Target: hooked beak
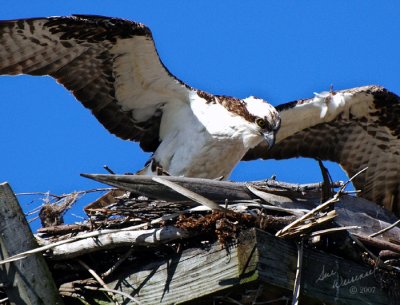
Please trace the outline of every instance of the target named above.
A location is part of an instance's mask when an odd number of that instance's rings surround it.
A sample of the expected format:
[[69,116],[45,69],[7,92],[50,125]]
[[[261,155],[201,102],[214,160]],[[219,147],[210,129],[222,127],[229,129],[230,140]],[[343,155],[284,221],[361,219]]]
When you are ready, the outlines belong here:
[[271,131],[273,132],[262,133],[263,136],[265,141],[266,141],[268,145],[268,149],[269,149],[274,145],[275,141],[275,132]]

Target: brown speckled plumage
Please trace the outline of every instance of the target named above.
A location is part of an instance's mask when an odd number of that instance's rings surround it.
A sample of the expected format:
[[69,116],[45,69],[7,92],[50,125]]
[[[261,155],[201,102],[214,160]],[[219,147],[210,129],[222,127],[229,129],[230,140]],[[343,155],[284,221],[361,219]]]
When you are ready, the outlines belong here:
[[254,122],[256,118],[256,116],[252,115],[248,110],[246,107],[246,103],[242,100],[234,97],[217,95],[213,95],[206,92],[205,91],[197,90],[197,94],[201,97],[205,99],[208,103],[218,103],[225,107],[229,111],[239,115],[246,119],[246,120],[250,122]]
[[[0,74],[50,75],[74,94],[96,117],[109,131],[123,139],[137,141],[145,151],[155,151],[160,143],[159,130],[166,98],[171,100],[192,94],[194,89],[175,78],[161,62],[155,49],[150,30],[142,24],[126,20],[97,16],[77,16],[25,19],[0,22]],[[361,196],[380,203],[400,215],[400,108],[399,97],[381,87],[370,86],[346,91],[359,98],[365,97],[369,107],[366,115],[358,116],[351,112],[344,116],[339,110],[334,119],[327,122],[321,122],[303,129],[293,130],[292,134],[279,141],[269,150],[264,142],[248,152],[243,159],[281,159],[301,156],[336,161],[351,175],[368,166],[368,170],[354,181],[356,188],[361,190]],[[196,89],[197,94],[208,103],[218,103],[233,113],[243,116],[248,122],[254,122],[256,117],[247,110],[245,101],[233,97],[217,96]],[[281,114],[298,109],[314,100],[301,100],[276,107]],[[289,123],[294,127],[302,118],[294,115],[291,122],[281,121],[281,133]],[[140,60],[140,56],[146,57],[147,65]],[[271,121],[278,122],[278,117],[272,117]],[[140,72],[135,70],[139,64]],[[348,103],[355,102],[351,98]]]
[[[72,92],[75,96],[85,107],[89,108],[99,121],[112,133],[123,139],[131,140],[140,142],[142,149],[146,151],[153,151],[158,147],[159,141],[158,136],[161,113],[156,110],[154,116],[143,121],[135,121],[131,112],[123,110],[116,97],[114,84],[115,78],[113,68],[114,60],[118,56],[111,51],[117,40],[126,39],[136,36],[141,36],[152,39],[150,30],[141,23],[115,18],[96,16],[75,15],[66,17],[34,18],[0,22],[0,53],[0,74],[11,74],[50,75]],[[31,42],[25,45],[26,39]],[[168,74],[168,69],[162,66]]]
[[[50,75],[74,94],[77,99],[96,116],[99,121],[107,130],[121,138],[138,142],[144,151],[154,152],[153,157],[156,163],[172,174],[210,178],[214,178],[222,175],[227,177],[249,148],[263,140],[273,142],[275,132],[279,125],[279,118],[275,108],[261,100],[251,103],[252,115],[247,108],[247,101],[231,97],[217,96],[193,89],[173,76],[163,64],[158,56],[150,30],[141,23],[116,18],[88,15],[76,15],[64,17],[37,18],[5,21],[0,22],[0,74],[10,74]],[[217,110],[222,125],[214,124],[208,118],[214,117]],[[262,116],[262,128],[254,122],[257,114]],[[151,167],[143,173],[154,173],[155,168]],[[222,105],[226,111],[209,103]],[[235,120],[241,116],[244,120]],[[198,141],[192,141],[195,137]]]
[[[298,130],[288,137],[276,143],[272,149],[268,150],[261,145],[248,152],[244,159],[249,160],[260,158],[267,159],[285,159],[295,157],[307,157],[337,162],[345,169],[350,177],[368,166],[367,171],[357,177],[354,181],[355,188],[361,191],[359,195],[384,206],[400,215],[400,131],[400,100],[398,96],[381,87],[375,86],[369,86],[343,91],[360,96],[371,96],[373,101],[368,104],[369,113],[367,117],[346,117],[339,112],[334,120],[328,123],[322,123],[303,130]],[[284,104],[277,107],[281,114],[286,111],[292,110],[305,103],[313,103],[312,99]],[[285,129],[285,121],[282,121],[281,130]]]

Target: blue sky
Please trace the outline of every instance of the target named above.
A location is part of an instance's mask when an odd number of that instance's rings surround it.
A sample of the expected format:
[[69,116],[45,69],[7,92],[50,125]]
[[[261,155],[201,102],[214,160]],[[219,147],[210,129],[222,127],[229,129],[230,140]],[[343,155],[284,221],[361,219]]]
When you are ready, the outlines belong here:
[[[2,0],[0,19],[9,19],[57,15],[92,14],[120,17],[145,23],[151,28],[161,58],[172,73],[191,86],[213,93],[242,97],[253,95],[264,98],[275,105],[301,98],[313,97],[313,92],[327,91],[332,83],[336,90],[371,84],[379,84],[396,93],[400,93],[399,73],[400,69],[399,13],[400,1],[385,1],[384,5],[374,1],[156,1],[42,1]],[[49,77],[0,77],[0,143],[0,181],[9,181],[15,192],[49,191],[53,193],[68,193],[72,191],[98,187],[99,184],[80,177],[79,173],[104,173],[102,167],[105,163],[118,173],[132,172],[141,168],[150,155],[141,152],[137,144],[120,140],[107,132],[65,89]],[[320,171],[315,161],[294,159],[287,161],[266,161],[242,162],[231,176],[231,180],[256,180],[276,175],[279,180],[302,183],[320,181]],[[333,178],[340,180],[347,179],[338,166],[329,164]],[[22,198],[25,210],[33,208],[28,199]],[[74,207],[74,213],[80,214],[83,202]],[[79,221],[73,215],[67,221]]]

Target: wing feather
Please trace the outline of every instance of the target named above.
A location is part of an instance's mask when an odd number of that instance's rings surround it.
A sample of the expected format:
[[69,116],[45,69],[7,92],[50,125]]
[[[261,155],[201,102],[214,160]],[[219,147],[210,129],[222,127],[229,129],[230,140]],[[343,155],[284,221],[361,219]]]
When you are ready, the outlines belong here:
[[261,158],[266,159],[285,159],[295,157],[307,157],[338,162],[350,177],[367,166],[367,171],[359,176],[354,181],[355,187],[361,191],[361,196],[384,206],[400,215],[400,101],[399,97],[383,88],[376,86],[368,86],[338,92],[334,95],[328,94],[313,99],[303,100],[281,105],[277,107],[282,119],[275,146],[268,151],[262,144],[252,150],[245,156],[245,160]]
[[19,74],[42,75],[50,75],[72,92],[78,100],[82,102],[110,132],[122,138],[140,142],[144,151],[154,151],[159,143],[159,129],[163,107],[169,103],[187,103],[190,88],[178,80],[164,67],[157,54],[150,30],[142,24],[121,19],[96,16],[75,15],[68,17],[35,18],[0,22],[0,74],[14,75]]

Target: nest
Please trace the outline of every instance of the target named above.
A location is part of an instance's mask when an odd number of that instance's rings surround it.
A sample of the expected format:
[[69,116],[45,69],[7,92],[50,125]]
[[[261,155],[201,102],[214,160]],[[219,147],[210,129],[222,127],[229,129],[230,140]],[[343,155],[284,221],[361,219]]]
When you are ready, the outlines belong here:
[[[104,195],[84,208],[89,218],[81,223],[63,224],[64,212],[87,191],[54,197],[52,202],[48,202],[41,207],[40,218],[43,226],[36,234],[40,247],[35,252],[42,251],[46,257],[61,294],[69,299],[85,300],[90,304],[97,304],[92,293],[101,293],[114,303],[125,304],[121,299],[133,304],[141,302],[135,298],[136,294],[128,295],[109,287],[107,283],[119,279],[128,266],[131,270],[162,259],[174,257],[189,250],[206,250],[214,244],[228,253],[231,246],[238,244],[242,234],[256,228],[281,238],[294,241],[303,248],[317,249],[369,267],[379,271],[381,287],[397,287],[400,273],[400,230],[394,226],[389,226],[397,220],[393,215],[374,204],[351,196],[344,191],[345,183],[330,183],[328,188],[322,183],[301,185],[284,183],[273,180],[244,183],[172,177],[148,177],[128,175],[85,175],[118,188],[112,189],[99,189],[90,191],[107,191]],[[232,304],[233,300],[241,304],[254,304],[258,302],[271,300],[271,296],[261,299],[261,294],[244,291],[239,296],[217,294],[212,296],[215,304]],[[288,301],[293,296],[283,298]]]

